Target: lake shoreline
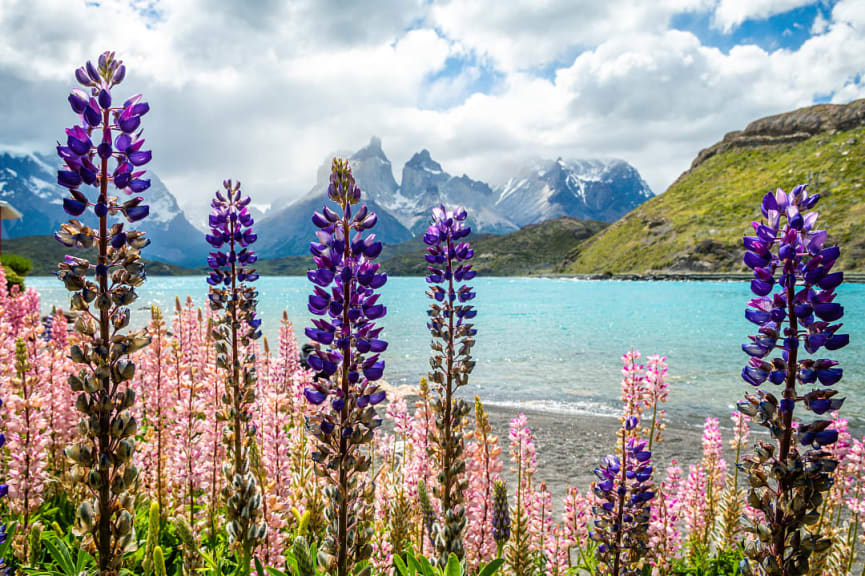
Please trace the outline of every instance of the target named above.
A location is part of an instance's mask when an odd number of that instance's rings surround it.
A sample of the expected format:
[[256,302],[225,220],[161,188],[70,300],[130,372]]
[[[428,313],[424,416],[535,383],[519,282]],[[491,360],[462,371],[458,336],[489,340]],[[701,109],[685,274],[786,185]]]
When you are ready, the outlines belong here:
[[[648,273],[584,274],[570,274],[542,273],[527,275],[510,275],[484,274],[485,277],[494,278],[571,280],[590,281],[652,282],[749,282],[753,277],[753,273],[739,272],[646,272]],[[173,274],[148,274],[148,279],[171,278],[180,278],[206,275],[207,271],[203,269],[185,269],[181,272]],[[845,272],[844,279],[845,283],[858,284],[865,284],[865,272]],[[261,278],[306,278],[301,274],[263,274]],[[38,274],[25,277],[25,285],[28,278],[52,278],[52,275]],[[396,275],[391,278],[422,278],[422,275]],[[157,261],[152,261],[147,264],[164,264]],[[159,265],[158,270],[165,271],[163,267]]]
[[[499,438],[505,475],[509,484],[513,483],[508,451],[508,433],[510,421],[521,413],[525,414],[529,428],[534,435],[537,454],[536,482],[545,482],[552,495],[557,514],[560,510],[569,486],[575,486],[583,493],[587,492],[595,478],[593,471],[605,456],[615,452],[616,434],[621,425],[617,417],[586,415],[570,416],[530,409],[526,410],[487,404],[485,408],[495,435]],[[663,480],[668,466],[675,460],[686,477],[690,465],[698,463],[702,457],[702,428],[667,422],[661,444],[655,443],[652,456],[656,482]],[[729,414],[718,414],[724,440],[724,453],[728,466],[732,466],[735,456],[729,446],[732,433]]]

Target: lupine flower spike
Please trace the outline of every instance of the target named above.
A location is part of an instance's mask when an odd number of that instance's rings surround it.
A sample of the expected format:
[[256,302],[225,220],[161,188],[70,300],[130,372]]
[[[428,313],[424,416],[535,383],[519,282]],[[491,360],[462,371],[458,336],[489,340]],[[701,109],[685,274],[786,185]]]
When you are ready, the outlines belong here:
[[463,428],[469,412],[468,404],[456,395],[458,388],[464,387],[475,364],[470,355],[476,332],[471,321],[477,313],[469,303],[476,295],[467,283],[476,275],[469,262],[474,252],[464,240],[472,231],[464,224],[468,213],[462,208],[450,211],[441,206],[433,209],[433,221],[423,238],[428,247],[427,261],[429,272],[426,280],[430,287],[426,294],[434,301],[430,304],[428,328],[433,336],[430,381],[438,396],[432,403],[436,418],[436,432],[433,438],[435,451],[440,465],[440,474],[435,489],[435,495],[441,503],[441,516],[435,526],[435,541],[438,565],[443,569],[452,553],[460,560],[465,556],[463,538],[466,522],[464,495],[466,489]]
[[[842,402],[831,387],[842,378],[842,370],[833,359],[806,357],[822,350],[833,351],[848,345],[849,336],[840,332],[844,309],[836,300],[835,290],[843,280],[843,272],[832,272],[841,250],[837,247],[826,247],[827,232],[816,228],[818,194],[810,195],[802,184],[788,193],[780,189],[763,197],[761,208],[764,221],[752,223],[756,235],[744,237],[745,264],[755,272],[750,288],[755,295],[744,315],[759,328],[742,347],[750,359],[742,374],[744,380],[756,388],[768,384],[781,388],[780,396],[758,388],[738,404],[738,410],[769,430],[773,442],[758,441],[754,453],[743,458],[741,465],[749,479],[748,504],[764,513],[766,522],[745,527],[757,538],[746,543],[742,571],[744,575],[759,574],[791,576],[808,573],[810,553],[826,549],[832,541],[807,529],[818,517],[823,495],[832,486],[832,474],[838,463],[827,449],[838,439],[838,431],[830,427],[831,420],[819,417],[841,407]],[[813,423],[798,423],[794,418],[796,405],[819,416]]]
[[[86,90],[74,89],[67,100],[80,120],[66,132],[66,145],[57,145],[57,153],[65,165],[58,173],[58,183],[70,192],[62,202],[67,213],[76,218],[92,208],[99,224],[96,231],[75,218],[62,225],[55,236],[65,247],[96,248],[98,256],[95,265],[84,258],[69,256],[59,266],[58,277],[72,293],[71,310],[82,313],[74,325],[81,338],[70,350],[72,360],[84,367],[68,379],[72,391],[78,393],[76,407],[82,414],[78,428],[82,440],[66,448],[66,456],[73,462],[73,476],[85,486],[90,497],[79,504],[75,530],[83,536],[82,546],[96,553],[99,572],[104,576],[113,576],[118,572],[123,555],[137,547],[133,528],[134,500],[130,491],[139,473],[132,461],[137,423],[130,411],[136,396],[128,384],[136,370],[129,356],[150,343],[145,331],[125,333],[130,320],[130,306],[137,298],[136,288],[142,285],[146,275],[138,252],[149,243],[141,231],[125,230],[123,223],[108,224],[108,217],[122,215],[130,223],[143,219],[150,211],[139,194],[151,186],[141,167],[151,161],[151,152],[143,149],[140,124],[149,107],[137,94],[116,107],[110,90],[123,81],[127,70],[111,51],[100,55],[97,66],[89,62],[75,72],[77,80]],[[109,190],[113,189],[133,197],[122,202]],[[95,186],[96,198],[84,191]]]
[[501,558],[504,547],[510,538],[511,531],[510,530],[511,524],[507,490],[506,486],[503,480],[496,480],[494,486],[494,492],[492,516],[492,535],[497,547],[496,554],[496,558]]
[[318,345],[307,361],[318,377],[303,391],[310,405],[322,407],[308,421],[319,443],[313,458],[330,484],[328,495],[330,501],[328,534],[322,550],[332,557],[336,576],[348,576],[356,564],[370,556],[369,529],[362,521],[363,506],[360,481],[372,462],[362,447],[372,441],[375,429],[382,423],[374,407],[385,399],[386,393],[376,382],[382,378],[385,363],[379,356],[388,346],[374,322],[386,315],[386,308],[378,302],[377,290],[385,284],[387,278],[374,261],[383,249],[373,234],[363,235],[377,223],[377,216],[362,205],[353,215],[352,206],[360,202],[361,190],[357,187],[348,162],[334,158],[327,197],[339,206],[340,213],[327,207],[313,214],[312,221],[319,229],[310,248],[317,268],[307,274],[314,285],[308,308],[316,317],[304,333]]
[[605,457],[601,466],[594,470],[598,480],[592,485],[599,504],[593,508],[595,529],[591,533],[591,538],[598,542],[599,570],[601,574],[617,576],[635,576],[641,573],[641,563],[646,553],[647,535],[650,519],[649,503],[653,499],[651,454],[647,449],[647,441],[632,437],[626,432],[636,429],[638,421],[636,416],[628,416],[624,423],[625,433],[619,435],[621,440],[621,459],[615,455]]
[[216,191],[209,220],[211,232],[205,237],[214,250],[207,259],[211,272],[206,281],[210,286],[209,300],[211,309],[219,315],[214,321],[213,331],[217,355],[217,366],[225,372],[225,392],[222,398],[223,406],[217,417],[224,423],[223,434],[227,460],[223,465],[224,484],[221,493],[225,503],[226,525],[229,543],[238,555],[241,569],[248,572],[253,552],[266,536],[267,526],[262,517],[262,496],[250,463],[251,444],[255,442],[255,430],[251,423],[257,375],[251,343],[261,336],[260,319],[255,315],[258,293],[251,283],[259,278],[252,266],[258,258],[250,247],[257,238],[252,228],[253,220],[248,209],[250,198],[241,196],[240,184],[228,180],[223,183],[224,191]]

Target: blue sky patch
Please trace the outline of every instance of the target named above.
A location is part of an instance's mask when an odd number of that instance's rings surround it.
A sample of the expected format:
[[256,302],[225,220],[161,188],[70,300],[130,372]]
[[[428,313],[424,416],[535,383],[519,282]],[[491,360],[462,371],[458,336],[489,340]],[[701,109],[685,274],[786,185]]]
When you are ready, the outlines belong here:
[[818,15],[828,21],[832,8],[837,0],[828,1],[801,7],[762,20],[747,20],[728,33],[712,26],[713,12],[707,12],[678,14],[672,19],[671,28],[692,32],[697,36],[704,45],[715,47],[727,54],[736,45],[756,45],[768,52],[783,49],[794,51],[799,49],[812,35],[812,27]]

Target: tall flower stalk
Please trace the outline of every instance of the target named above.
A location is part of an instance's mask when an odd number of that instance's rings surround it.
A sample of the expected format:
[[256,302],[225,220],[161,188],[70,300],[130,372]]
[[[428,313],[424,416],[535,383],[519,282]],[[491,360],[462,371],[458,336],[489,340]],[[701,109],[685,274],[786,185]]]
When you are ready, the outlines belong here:
[[[842,371],[832,359],[806,357],[818,353],[822,347],[831,352],[849,344],[849,335],[839,333],[843,307],[835,301],[835,289],[843,280],[843,273],[831,271],[841,251],[838,247],[824,248],[828,233],[816,228],[818,194],[810,195],[801,184],[788,193],[780,189],[763,197],[761,208],[764,220],[753,224],[756,236],[745,236],[745,264],[755,272],[750,288],[756,297],[750,301],[744,316],[760,328],[742,348],[751,357],[741,376],[755,388],[768,383],[781,388],[780,398],[759,388],[737,405],[739,410],[770,431],[772,442],[758,441],[753,454],[743,457],[741,465],[749,479],[748,503],[763,513],[767,522],[745,527],[757,538],[745,546],[746,559],[742,563],[743,574],[796,575],[808,573],[810,553],[826,549],[832,541],[807,528],[818,520],[824,494],[832,486],[832,474],[838,463],[827,449],[839,438],[829,419],[818,419],[809,423],[797,423],[793,416],[797,406],[818,416],[839,408],[844,400],[835,398],[837,392],[829,387],[841,380]],[[822,386],[803,393],[797,386],[807,389],[819,382]]]
[[13,465],[9,471],[9,479],[13,487],[10,508],[20,516],[15,545],[16,555],[25,563],[28,559],[29,534],[33,524],[33,517],[44,500],[44,495],[47,482],[47,464],[49,439],[46,419],[42,407],[45,401],[39,375],[39,340],[34,338],[27,341],[19,337],[16,341],[16,353],[14,386],[8,402],[9,414],[7,429]]
[[[70,347],[71,360],[84,366],[77,375],[70,375],[69,385],[78,395],[76,407],[82,415],[78,428],[82,440],[66,448],[66,456],[74,463],[73,474],[93,496],[79,504],[75,528],[83,537],[83,545],[96,553],[100,575],[113,576],[118,572],[123,555],[136,547],[133,524],[134,500],[129,490],[135,483],[139,471],[132,461],[137,424],[129,409],[134,405],[135,393],[128,385],[136,369],[129,355],[146,346],[150,340],[145,331],[125,332],[130,320],[129,306],[137,299],[136,288],[144,284],[145,274],[139,251],[149,243],[141,231],[125,230],[122,222],[109,226],[109,216],[123,215],[130,224],[145,218],[150,211],[139,195],[123,202],[109,193],[111,188],[129,195],[141,193],[151,186],[141,167],[151,161],[151,152],[142,150],[141,117],[150,110],[139,94],[113,107],[111,90],[125,78],[126,69],[111,51],[101,54],[96,65],[90,62],[75,71],[77,81],[90,92],[74,89],[68,99],[80,121],[67,131],[66,145],[58,145],[57,152],[66,165],[58,172],[58,183],[70,192],[62,203],[67,213],[76,218],[92,208],[99,225],[95,230],[75,219],[63,224],[55,236],[65,247],[97,248],[97,263],[69,255],[59,266],[58,277],[72,293],[71,309],[80,313],[74,329],[81,335],[80,342]],[[82,190],[92,186],[97,189],[95,201]]]
[[303,391],[307,401],[320,409],[308,421],[319,443],[313,457],[329,485],[328,534],[322,549],[331,556],[335,576],[349,576],[356,564],[370,557],[369,527],[363,523],[362,476],[370,467],[369,451],[363,448],[373,440],[374,430],[382,424],[374,408],[386,395],[376,382],[382,377],[385,364],[380,355],[387,347],[375,322],[386,314],[386,308],[378,302],[377,290],[385,284],[387,278],[374,261],[381,252],[382,244],[376,241],[375,234],[363,235],[377,223],[377,216],[362,205],[353,215],[352,207],[360,202],[361,191],[357,186],[347,161],[334,158],[328,190],[328,198],[339,206],[339,213],[325,206],[322,211],[314,213],[312,220],[319,230],[310,248],[317,268],[307,274],[314,285],[308,308],[316,317],[304,333],[318,345],[307,361],[318,377]]
[[458,389],[467,385],[469,376],[475,364],[470,355],[476,332],[470,320],[478,314],[469,303],[475,296],[475,291],[466,283],[476,276],[469,262],[474,252],[464,240],[472,231],[465,223],[467,214],[464,209],[449,210],[441,206],[432,210],[433,221],[423,238],[428,247],[427,261],[429,273],[426,280],[430,287],[426,294],[433,300],[430,306],[428,327],[433,337],[429,379],[438,396],[432,403],[436,418],[436,432],[433,438],[434,448],[440,467],[434,493],[441,503],[441,516],[434,526],[438,566],[444,568],[451,553],[461,560],[465,555],[463,539],[466,523],[464,495],[468,485],[465,475],[464,440],[463,430],[469,411],[468,404],[456,395]]
[[479,571],[482,565],[495,558],[496,543],[491,530],[494,505],[494,485],[501,478],[502,463],[499,457],[501,452],[497,437],[493,434],[489,418],[478,396],[475,396],[475,425],[471,435],[471,442],[467,445],[466,452],[468,464],[468,498],[467,511],[468,523],[466,531],[466,563],[472,572]]
[[227,180],[223,182],[224,191],[216,191],[209,222],[211,232],[205,237],[214,250],[207,259],[211,271],[206,281],[210,284],[209,301],[211,308],[217,315],[213,328],[218,367],[225,373],[225,388],[217,418],[224,423],[222,432],[227,458],[223,465],[224,484],[221,493],[225,506],[226,526],[229,544],[236,554],[242,573],[248,573],[253,552],[266,536],[267,526],[262,517],[262,496],[250,463],[251,444],[255,443],[255,428],[251,425],[257,376],[255,355],[251,350],[251,343],[261,336],[260,327],[261,321],[256,315],[258,293],[251,283],[259,278],[252,266],[257,260],[255,252],[249,248],[257,238],[252,228],[253,219],[248,210],[250,197],[242,197],[240,183]]
[[643,560],[646,554],[647,534],[650,522],[650,502],[654,496],[651,480],[652,475],[651,454],[647,449],[648,441],[638,439],[627,433],[637,427],[637,416],[629,416],[624,423],[625,433],[619,434],[621,445],[620,450],[621,458],[614,455],[605,457],[601,466],[595,469],[595,474],[599,479],[593,486],[594,493],[598,500],[598,505],[593,508],[595,529],[591,533],[591,537],[598,542],[599,574],[618,576],[634,576],[641,573]]

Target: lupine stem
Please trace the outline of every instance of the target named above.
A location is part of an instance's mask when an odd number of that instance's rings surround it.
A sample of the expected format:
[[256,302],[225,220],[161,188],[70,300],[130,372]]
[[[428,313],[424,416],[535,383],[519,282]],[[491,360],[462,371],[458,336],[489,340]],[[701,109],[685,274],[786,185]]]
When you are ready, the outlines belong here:
[[[340,461],[338,487],[340,498],[338,509],[338,543],[337,576],[349,576],[348,567],[348,471],[346,463],[347,449],[347,438],[341,432],[340,437]],[[349,425],[349,416],[348,412],[350,395],[349,373],[351,365],[351,356],[352,352],[351,343],[347,342],[346,346],[342,349],[343,357],[343,363],[341,373],[341,390],[344,401],[340,414],[340,432]],[[342,225],[345,240],[344,245],[343,257],[347,262],[350,258],[349,226],[347,218],[343,218]],[[344,330],[351,325],[349,314],[350,307],[347,303],[343,308],[342,320]],[[344,284],[344,302],[351,302],[352,296],[352,280]]]
[[[784,511],[784,504],[789,496],[789,488],[785,475],[778,480],[778,491],[779,501],[776,506],[775,523],[777,531],[774,537],[774,547],[773,554],[784,575],[785,574],[784,551],[786,542],[787,530]],[[781,466],[785,467],[791,443],[793,431],[792,425],[793,409],[783,411],[782,419],[784,426],[783,436],[780,440],[779,447],[778,461]],[[788,307],[789,337],[798,339],[797,317],[794,310],[795,286],[791,281],[786,288],[786,299]],[[787,370],[783,398],[792,400],[796,399],[796,383],[797,371],[792,368]],[[792,346],[788,353],[787,366],[792,367],[797,366],[797,360],[798,346]]]
[[[110,469],[106,466],[100,467],[101,484],[98,493],[99,510],[98,531],[99,536],[97,544],[99,552],[99,561],[100,573],[107,575],[112,559],[111,534],[110,493]],[[98,440],[100,454],[109,461],[112,453],[109,434],[112,405],[108,400],[114,391],[108,392],[111,387],[110,376],[106,371],[100,379],[99,408],[98,417],[100,428]],[[98,265],[107,268],[107,215],[103,215],[99,218]],[[99,333],[102,346],[107,345],[110,338],[110,319],[108,307],[99,307]],[[99,202],[107,205],[108,167],[108,158],[102,158],[100,169],[100,185]],[[98,276],[100,295],[108,296],[108,277],[106,273]],[[103,136],[109,135],[109,110],[103,110]]]
[[[616,517],[616,524],[619,528],[616,533],[614,558],[612,575],[619,576],[619,570],[623,529],[624,502],[626,493],[623,491],[618,496],[618,503]],[[626,442],[626,436],[623,432],[621,435],[621,444],[622,456],[620,490],[623,490],[626,484],[627,459]]]

